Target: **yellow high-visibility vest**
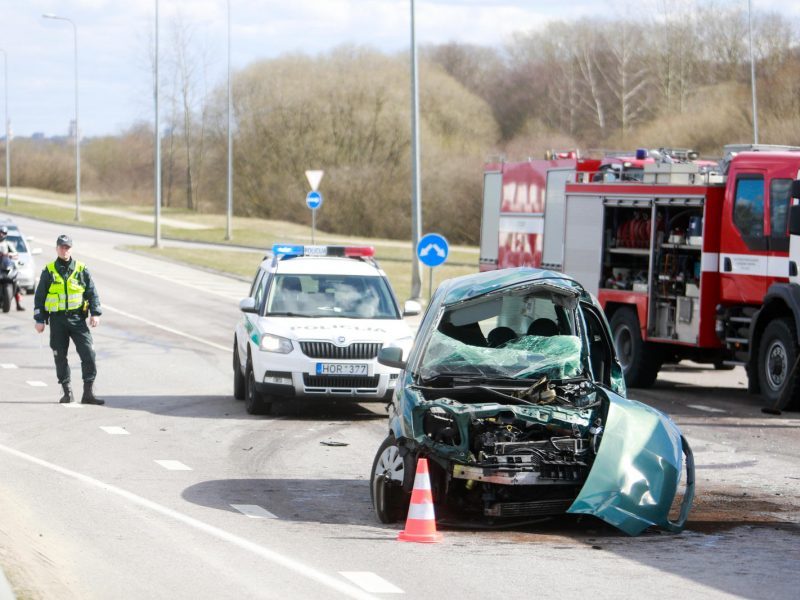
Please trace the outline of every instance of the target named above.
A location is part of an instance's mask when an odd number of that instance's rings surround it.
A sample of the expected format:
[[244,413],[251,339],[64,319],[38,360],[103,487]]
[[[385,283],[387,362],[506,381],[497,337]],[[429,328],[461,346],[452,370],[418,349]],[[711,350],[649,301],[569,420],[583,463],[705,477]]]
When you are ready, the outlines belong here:
[[52,280],[45,302],[45,310],[50,313],[77,309],[82,307],[83,301],[83,296],[85,289],[76,276],[83,271],[85,267],[83,263],[76,261],[73,273],[67,278],[66,283],[56,268],[54,261],[47,265],[47,269],[51,276]]

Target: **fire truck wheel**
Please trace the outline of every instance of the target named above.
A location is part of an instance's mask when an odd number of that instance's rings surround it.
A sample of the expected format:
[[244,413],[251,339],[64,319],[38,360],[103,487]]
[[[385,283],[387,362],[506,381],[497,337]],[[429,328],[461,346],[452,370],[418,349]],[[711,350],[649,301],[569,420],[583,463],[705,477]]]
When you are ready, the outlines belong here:
[[626,384],[631,387],[643,388],[652,386],[655,381],[663,360],[661,351],[657,347],[642,340],[638,317],[632,308],[620,308],[613,314],[610,324],[617,353],[624,372]]
[[[797,355],[793,323],[788,319],[778,319],[769,323],[764,331],[759,348],[758,367],[758,375],[762,394],[768,406],[774,405],[778,400],[787,382],[787,376],[794,365]],[[796,377],[793,382],[787,383],[794,386],[788,407],[798,408],[800,393],[800,386]]]

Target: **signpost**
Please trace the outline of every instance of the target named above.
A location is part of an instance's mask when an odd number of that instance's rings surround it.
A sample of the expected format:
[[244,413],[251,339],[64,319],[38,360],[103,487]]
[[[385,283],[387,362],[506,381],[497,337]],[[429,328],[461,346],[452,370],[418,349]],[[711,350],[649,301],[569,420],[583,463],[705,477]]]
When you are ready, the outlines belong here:
[[305,174],[312,191],[307,194],[306,199],[306,203],[312,212],[312,230],[311,243],[314,244],[316,210],[323,204],[323,198],[321,193],[317,191],[324,173],[324,170],[306,170]]
[[449,253],[449,245],[446,238],[438,234],[431,233],[423,236],[420,240],[417,246],[417,255],[420,261],[425,265],[429,267],[429,301],[432,295],[432,290],[433,268],[441,265],[446,261]]

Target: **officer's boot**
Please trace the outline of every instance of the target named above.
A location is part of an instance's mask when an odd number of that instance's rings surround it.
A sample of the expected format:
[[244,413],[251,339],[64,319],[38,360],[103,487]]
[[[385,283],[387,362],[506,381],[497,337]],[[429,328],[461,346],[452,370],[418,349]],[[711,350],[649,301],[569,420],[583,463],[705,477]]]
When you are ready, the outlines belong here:
[[93,381],[84,381],[83,393],[81,403],[83,404],[104,405],[104,400],[98,398],[94,395],[93,390]]
[[21,304],[21,293],[17,292],[15,296],[16,306],[16,310],[19,311],[24,311],[25,309]]
[[68,382],[62,384],[62,388],[64,393],[62,397],[60,398],[59,403],[69,403],[74,401],[73,394],[71,387],[71,384]]

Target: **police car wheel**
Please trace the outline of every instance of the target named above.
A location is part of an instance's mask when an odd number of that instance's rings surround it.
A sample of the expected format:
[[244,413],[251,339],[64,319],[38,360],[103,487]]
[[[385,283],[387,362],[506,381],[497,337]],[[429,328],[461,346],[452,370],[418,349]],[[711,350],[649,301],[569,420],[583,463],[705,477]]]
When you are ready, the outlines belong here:
[[233,395],[236,400],[244,400],[246,395],[245,377],[242,373],[238,350],[238,344],[234,340],[233,363],[233,370],[234,374],[233,389]]
[[246,376],[245,392],[245,407],[248,414],[255,415],[261,415],[268,414],[271,410],[271,402],[266,399],[257,391],[254,373],[251,364],[248,364]]

